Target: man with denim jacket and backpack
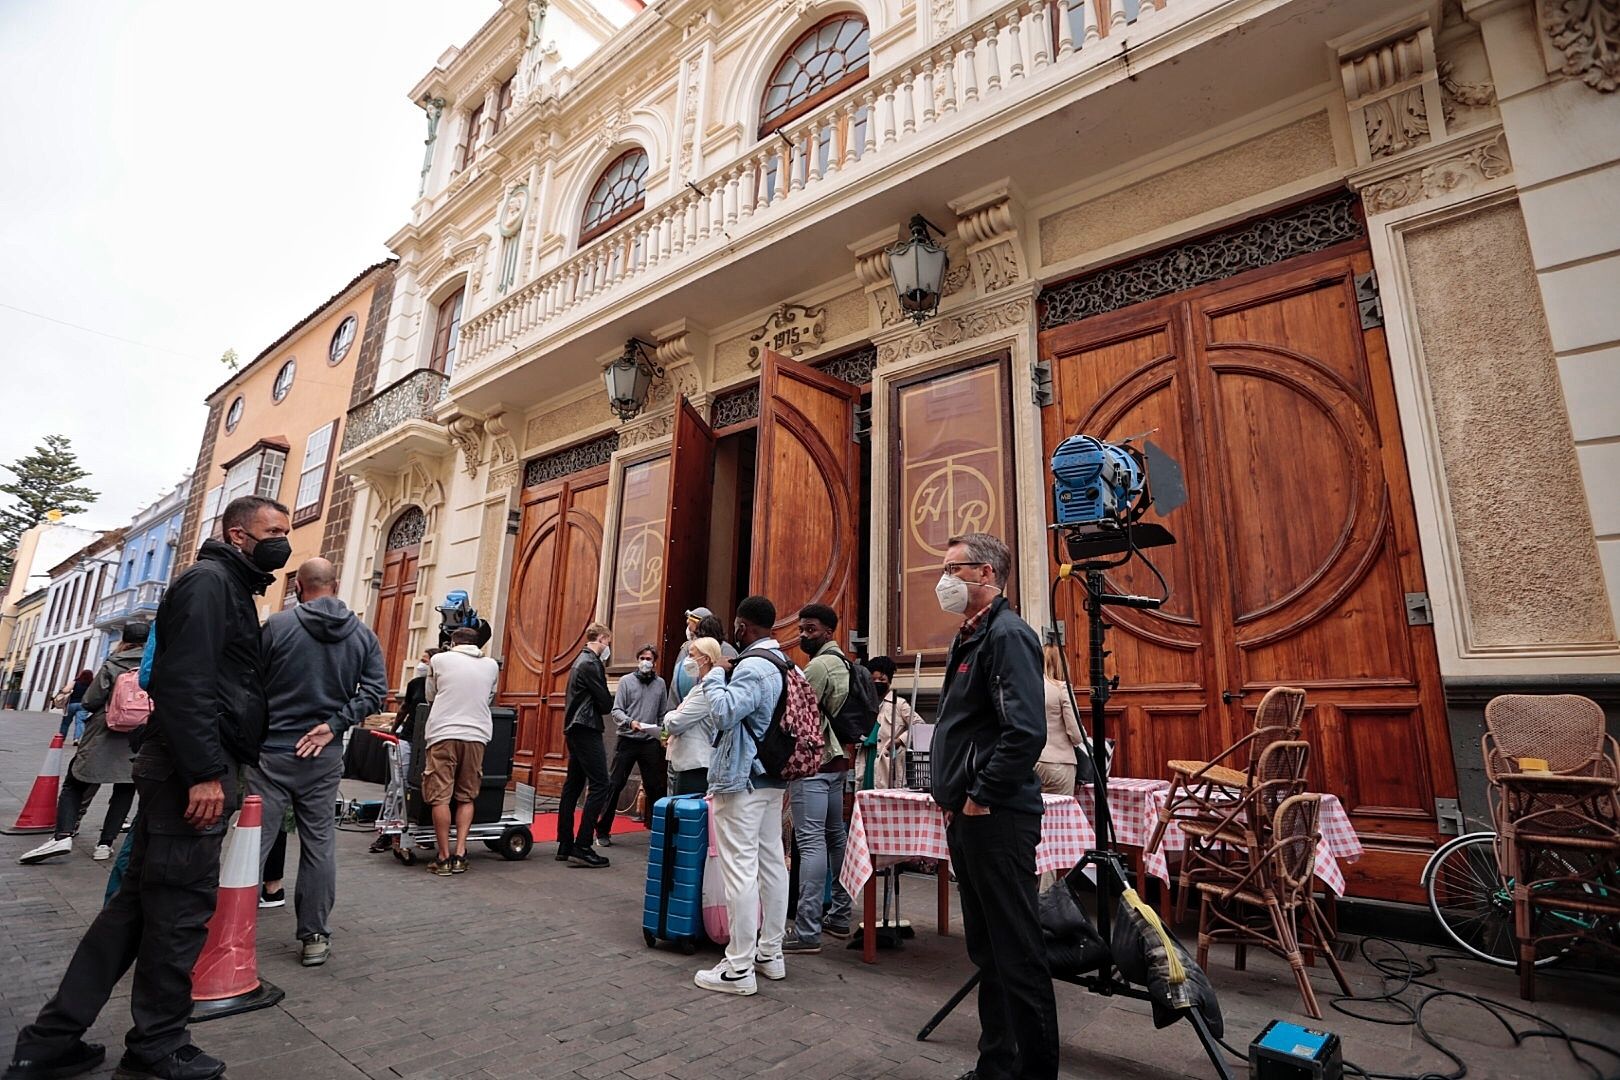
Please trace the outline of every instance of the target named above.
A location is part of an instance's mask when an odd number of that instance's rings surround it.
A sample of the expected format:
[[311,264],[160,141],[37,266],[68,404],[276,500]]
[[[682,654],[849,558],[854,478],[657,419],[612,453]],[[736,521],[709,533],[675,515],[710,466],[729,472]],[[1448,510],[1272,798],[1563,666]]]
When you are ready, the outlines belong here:
[[718,732],[709,772],[712,820],[725,887],[730,938],[724,959],[714,967],[697,972],[694,981],[698,988],[749,996],[757,992],[756,972],[776,981],[786,977],[782,948],[787,914],[787,876],[782,839],[782,812],[786,783],[766,776],[758,757],[758,741],[764,738],[786,690],[785,655],[773,635],[777,609],[765,596],[750,596],[739,604],[734,623],[735,643],[741,651],[727,679],[723,664],[705,669],[698,688],[707,695]]
[[149,689],[154,705],[131,769],[140,801],[130,861],[119,890],[86,931],[55,994],[32,1024],[21,1029],[6,1080],[39,1080],[75,1076],[100,1066],[106,1049],[82,1040],[125,972],[134,965],[130,1005],[133,1021],[115,1080],[212,1080],[225,1072],[225,1063],[201,1051],[189,1038],[193,968],[204,944],[217,897],[221,855],[228,816],[237,803],[235,775],[240,766],[255,763],[266,732],[265,670],[254,594],[262,594],[290,557],[288,508],[265,497],[245,496],[232,501],[221,516],[222,539],[205,539],[194,564],[171,584],[156,615],[157,643]]
[[945,812],[951,863],[958,881],[965,945],[981,976],[978,996],[981,1030],[978,1065],[959,1080],[1056,1080],[1058,1063],[1056,1009],[1038,916],[1036,859],[1043,809],[1040,781],[1033,770],[1046,741],[1041,645],[1035,631],[1012,610],[1002,594],[1011,570],[1011,552],[1002,540],[986,533],[950,537],[936,594],[942,610],[965,618],[950,648],[933,741],[932,795]]

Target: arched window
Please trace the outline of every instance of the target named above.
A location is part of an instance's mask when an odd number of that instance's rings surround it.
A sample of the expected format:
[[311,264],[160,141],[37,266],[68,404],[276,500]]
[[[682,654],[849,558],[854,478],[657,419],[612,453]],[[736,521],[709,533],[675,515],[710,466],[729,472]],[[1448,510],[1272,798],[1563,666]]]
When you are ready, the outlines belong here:
[[859,14],[843,13],[825,19],[800,37],[786,52],[767,83],[762,100],[759,136],[763,138],[784,124],[796,119],[866,78],[868,73],[869,37],[867,22]]
[[603,234],[640,211],[645,206],[645,180],[650,167],[646,152],[637,148],[624,153],[609,165],[593,187],[582,217],[579,241],[582,245]]

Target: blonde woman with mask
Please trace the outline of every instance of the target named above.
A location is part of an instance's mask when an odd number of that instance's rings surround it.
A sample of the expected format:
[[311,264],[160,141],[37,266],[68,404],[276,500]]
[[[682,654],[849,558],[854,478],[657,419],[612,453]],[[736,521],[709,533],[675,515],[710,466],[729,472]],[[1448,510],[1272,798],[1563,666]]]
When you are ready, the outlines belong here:
[[1048,644],[1043,648],[1044,670],[1045,712],[1047,727],[1046,744],[1035,767],[1044,793],[1073,796],[1075,792],[1077,769],[1076,749],[1084,744],[1084,740],[1063,675],[1063,665],[1058,646]]
[[697,680],[676,708],[665,713],[661,726],[667,739],[666,753],[671,775],[671,795],[703,795],[709,786],[707,776],[716,729],[708,699],[698,683],[713,667],[722,662],[723,653],[719,640],[704,635],[689,642],[688,655],[696,667]]

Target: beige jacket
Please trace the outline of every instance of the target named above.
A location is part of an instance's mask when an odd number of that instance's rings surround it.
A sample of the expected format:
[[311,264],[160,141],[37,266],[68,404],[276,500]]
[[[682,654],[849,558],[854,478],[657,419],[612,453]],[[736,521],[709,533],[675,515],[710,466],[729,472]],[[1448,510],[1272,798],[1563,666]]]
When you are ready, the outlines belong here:
[[[909,743],[910,728],[915,718],[910,705],[891,690],[880,706],[878,722],[878,741],[876,747],[871,748],[859,743],[854,768],[857,788],[861,789],[874,788],[906,788],[906,748]],[[873,777],[870,785],[865,781],[869,759],[872,766]]]
[[1075,765],[1076,761],[1075,748],[1083,744],[1084,739],[1066,688],[1048,679],[1044,681],[1047,740],[1039,760],[1046,763]]

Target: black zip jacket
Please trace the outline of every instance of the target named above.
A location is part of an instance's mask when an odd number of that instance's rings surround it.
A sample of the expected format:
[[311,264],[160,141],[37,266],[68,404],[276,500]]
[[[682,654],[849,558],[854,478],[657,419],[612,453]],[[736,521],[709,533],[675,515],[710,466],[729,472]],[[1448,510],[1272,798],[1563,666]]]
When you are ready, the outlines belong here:
[[981,624],[967,639],[954,642],[950,650],[932,747],[932,796],[947,811],[960,813],[968,797],[988,808],[1042,814],[1041,786],[1034,770],[1047,738],[1040,640],[1034,630],[999,596]]
[[583,649],[570,671],[566,693],[565,731],[577,727],[600,732],[604,730],[602,715],[612,713],[614,698],[607,685],[605,667],[599,657],[591,649]]
[[238,763],[255,764],[266,733],[265,665],[261,650],[259,617],[251,596],[263,593],[274,577],[257,569],[237,548],[210,538],[200,548],[196,564],[176,578],[162,600],[155,621],[157,642],[149,688],[154,705],[134,766],[134,774],[160,780],[176,774],[186,786],[224,777]]

